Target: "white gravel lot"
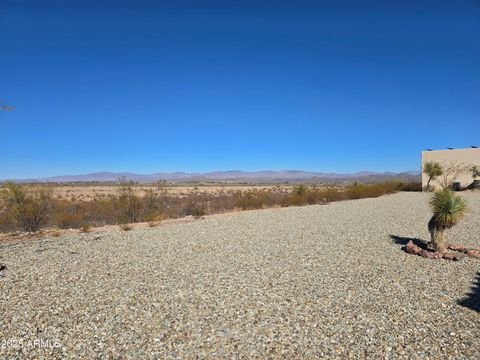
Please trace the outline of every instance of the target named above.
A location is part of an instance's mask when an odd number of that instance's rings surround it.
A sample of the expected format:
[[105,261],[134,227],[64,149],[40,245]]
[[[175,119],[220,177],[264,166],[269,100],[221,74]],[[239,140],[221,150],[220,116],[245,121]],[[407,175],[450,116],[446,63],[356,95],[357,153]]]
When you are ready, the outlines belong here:
[[[232,215],[213,217],[191,223],[173,224],[127,232],[94,233],[0,245],[0,262],[8,266],[0,275],[0,358],[37,359],[184,358],[389,358],[474,359],[480,357],[480,311],[459,304],[470,292],[480,273],[480,260],[468,259],[458,262],[426,259],[404,253],[390,235],[428,240],[427,223],[430,214],[425,193],[401,193],[380,198],[341,202],[323,206],[311,206],[244,212]],[[480,193],[464,193],[472,210],[461,224],[447,235],[450,241],[480,248]],[[479,301],[478,287],[475,295],[467,301]]]

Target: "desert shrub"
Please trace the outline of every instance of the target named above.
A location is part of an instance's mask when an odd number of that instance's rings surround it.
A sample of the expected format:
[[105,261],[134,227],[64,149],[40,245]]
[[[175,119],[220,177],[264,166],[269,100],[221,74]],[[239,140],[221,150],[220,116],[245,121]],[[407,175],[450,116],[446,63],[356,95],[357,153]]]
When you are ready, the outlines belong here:
[[115,197],[115,207],[117,214],[119,222],[125,223],[129,223],[142,221],[143,210],[141,198],[134,193],[133,186],[133,182],[129,182],[121,178],[117,197]]
[[152,189],[147,190],[143,196],[136,195],[133,188],[133,183],[124,180],[120,180],[120,185],[117,196],[113,198],[113,200],[118,222],[128,223],[141,222],[159,216],[164,212],[165,207],[164,198]]
[[152,228],[155,227],[159,226],[161,223],[161,221],[148,221],[148,226]]
[[202,217],[206,215],[206,213],[205,209],[200,207],[195,207],[197,208],[194,208],[191,214],[193,217],[197,219]]
[[298,206],[318,204],[325,204],[332,201],[336,201],[344,199],[344,193],[340,191],[336,188],[328,188],[324,189],[313,186],[314,187],[307,187],[303,185],[300,185],[293,188],[292,192],[289,194],[284,194],[281,203],[282,206]]
[[284,195],[274,191],[268,190],[259,190],[253,189],[255,190],[242,191],[244,192],[239,191],[235,193],[235,207],[243,210],[254,209],[260,209],[266,207],[271,207],[275,205],[279,205]]
[[228,193],[222,190],[217,194],[213,195],[209,198],[207,203],[208,205],[209,212],[214,213],[220,213],[230,211],[235,208],[235,201],[234,192],[228,192]]
[[297,193],[291,193],[293,194],[288,194],[282,197],[280,204],[282,207],[297,206],[302,206],[307,204],[307,201],[305,196]]
[[9,219],[7,218],[5,209],[1,209],[0,212],[0,232],[7,232],[11,230],[12,230],[12,226],[10,223]]
[[338,190],[332,189],[314,189],[308,192],[307,191],[306,197],[307,203],[311,205],[314,204],[326,204],[330,202],[330,201],[339,200],[341,199],[339,195]]
[[306,192],[303,194],[304,200],[306,204],[311,205],[316,204],[323,203],[323,201],[319,196],[319,189],[314,186],[309,188],[308,188]]
[[243,210],[253,209],[257,209],[262,207],[262,204],[257,195],[257,191],[255,190],[250,190],[252,191],[248,191],[242,192],[240,191],[236,192],[235,197],[235,206]]
[[52,223],[62,229],[77,228],[81,227],[85,220],[86,215],[84,207],[81,206],[81,203],[67,201],[65,200],[58,200],[54,202],[52,219]]
[[110,196],[100,197],[95,197],[92,201],[88,202],[82,202],[81,205],[84,209],[86,216],[86,221],[97,226],[101,226],[109,224],[114,224],[118,223],[118,215],[115,207],[116,205],[116,201],[115,196],[111,195]]
[[280,205],[283,207],[294,206],[302,206],[308,203],[314,204],[314,192],[309,189],[303,184],[298,185],[293,186],[291,193],[287,193],[283,195],[280,201]]
[[22,230],[32,232],[38,231],[42,227],[47,224],[51,213],[52,205],[52,197],[53,189],[49,186],[36,186],[28,188],[11,182],[7,182],[1,192],[2,202],[4,209],[2,212],[3,221],[12,230]]
[[350,199],[373,198],[388,194],[391,194],[400,191],[403,185],[403,183],[399,181],[390,181],[385,183],[375,184],[359,184],[353,185],[348,187],[346,191],[346,198]]
[[91,226],[88,224],[84,224],[80,227],[80,231],[83,233],[87,233],[91,232]]
[[421,192],[422,190],[422,183],[420,182],[409,182],[407,183],[403,183],[400,189],[401,191],[414,192]]
[[474,180],[478,178],[480,178],[480,166],[473,166],[470,168],[470,172]]
[[83,214],[60,213],[56,216],[54,221],[59,228],[64,229],[76,228],[80,227],[84,220]]
[[295,185],[292,190],[292,193],[296,195],[302,196],[306,194],[308,190],[308,188],[303,184],[298,184],[300,185]]
[[346,198],[345,193],[345,192],[337,188],[330,187],[328,188],[319,190],[318,193],[319,198],[321,198],[324,202],[328,203],[330,202],[343,200]]
[[145,221],[148,222],[161,222],[165,218],[163,214],[158,214],[152,213],[145,217]]
[[141,200],[142,207],[141,216],[143,221],[160,220],[163,218],[164,211],[166,206],[165,199],[164,200],[165,193],[159,192],[149,189],[144,195]]
[[206,194],[200,194],[195,191],[195,192],[190,195],[187,199],[183,210],[183,216],[193,216],[197,218],[201,217],[207,214],[208,202]]
[[443,189],[452,189],[454,184],[457,180],[457,178],[463,174],[468,173],[471,169],[466,165],[462,163],[455,162],[451,162],[443,165],[442,172],[436,180],[436,183]]
[[430,191],[431,189],[431,181],[433,181],[443,174],[443,169],[441,164],[437,162],[425,162],[423,165],[423,172],[428,178],[427,184],[425,188],[425,190]]
[[133,229],[132,225],[130,224],[124,223],[119,225],[120,229],[124,231],[129,231]]

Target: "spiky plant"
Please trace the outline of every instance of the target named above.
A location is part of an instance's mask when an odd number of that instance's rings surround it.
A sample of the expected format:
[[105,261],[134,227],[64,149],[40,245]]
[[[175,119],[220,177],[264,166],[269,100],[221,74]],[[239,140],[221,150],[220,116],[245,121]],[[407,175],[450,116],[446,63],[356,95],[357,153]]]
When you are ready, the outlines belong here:
[[300,184],[293,187],[293,193],[302,196],[300,195],[304,195],[307,191],[308,190],[306,186],[304,184]]
[[430,204],[433,214],[428,224],[428,229],[431,235],[431,245],[435,251],[444,254],[446,251],[447,246],[444,240],[444,231],[453,227],[461,220],[467,211],[467,206],[464,198],[455,194],[451,189],[446,189],[437,191],[431,196]]
[[474,177],[474,180],[479,177],[480,177],[480,166],[474,166],[470,169],[473,179]]
[[443,169],[441,165],[437,162],[425,162],[423,167],[423,171],[428,177],[427,187],[426,185],[427,190],[430,190],[430,182],[443,174]]

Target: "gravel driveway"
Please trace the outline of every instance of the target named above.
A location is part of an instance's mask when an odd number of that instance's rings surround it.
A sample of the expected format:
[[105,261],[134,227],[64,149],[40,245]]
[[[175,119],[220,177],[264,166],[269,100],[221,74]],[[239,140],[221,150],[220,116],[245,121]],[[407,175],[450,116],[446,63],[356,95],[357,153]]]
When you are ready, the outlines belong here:
[[[133,358],[268,358],[447,358],[474,359],[480,356],[480,319],[478,286],[471,295],[473,284],[480,279],[480,260],[468,259],[458,262],[426,259],[404,253],[401,248],[407,237],[428,239],[426,225],[430,214],[425,193],[400,193],[379,198],[340,202],[322,206],[312,206],[253,211],[209,218],[189,223],[172,224],[127,232],[122,230],[0,245],[0,262],[8,266],[0,275],[0,358]],[[457,228],[447,234],[447,240],[480,248],[480,193],[464,193],[472,209]]]

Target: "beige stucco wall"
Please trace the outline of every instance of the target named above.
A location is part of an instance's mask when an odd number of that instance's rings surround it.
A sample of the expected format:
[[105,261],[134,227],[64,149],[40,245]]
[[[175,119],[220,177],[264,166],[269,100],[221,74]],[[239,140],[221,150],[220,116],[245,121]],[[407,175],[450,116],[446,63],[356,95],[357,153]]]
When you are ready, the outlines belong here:
[[[429,178],[423,173],[423,165],[425,162],[432,161],[440,163],[443,167],[447,167],[454,163],[469,169],[475,165],[480,166],[480,148],[467,148],[463,149],[442,150],[430,151],[422,151],[422,186],[425,187]],[[467,186],[471,184],[473,180],[471,173],[467,169],[467,171],[459,175],[455,181],[461,182],[462,186]],[[438,181],[432,181],[431,186],[438,188],[439,186]]]

